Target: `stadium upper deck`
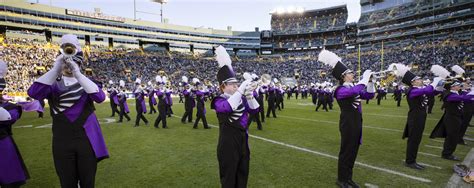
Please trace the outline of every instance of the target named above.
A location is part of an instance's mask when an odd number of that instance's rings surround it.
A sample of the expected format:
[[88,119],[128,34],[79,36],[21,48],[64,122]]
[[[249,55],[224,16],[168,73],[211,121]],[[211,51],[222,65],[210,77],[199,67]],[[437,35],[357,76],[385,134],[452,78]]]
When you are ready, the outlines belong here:
[[260,47],[260,36],[258,31],[246,32],[227,30],[220,30],[209,28],[196,28],[192,27],[123,18],[116,16],[106,16],[99,12],[87,12],[48,6],[48,5],[30,3],[20,0],[6,0],[4,4],[0,6],[0,26],[5,30],[30,30],[41,32],[50,31],[52,36],[60,36],[65,33],[73,33],[77,35],[82,39],[88,39],[92,43],[107,43],[110,39],[116,44],[139,44],[141,40],[144,43],[153,43],[162,44],[168,48],[175,49],[182,49],[198,51],[207,51],[218,45],[224,45],[230,50],[258,50]]

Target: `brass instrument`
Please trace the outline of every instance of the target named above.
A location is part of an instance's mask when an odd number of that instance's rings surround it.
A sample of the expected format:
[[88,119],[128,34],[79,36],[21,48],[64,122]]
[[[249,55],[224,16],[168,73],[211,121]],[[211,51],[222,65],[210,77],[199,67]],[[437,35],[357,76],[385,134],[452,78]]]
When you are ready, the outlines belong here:
[[268,74],[263,74],[258,81],[259,85],[263,85],[267,86],[271,83],[272,79],[272,77]]
[[61,54],[67,58],[71,58],[77,54],[78,53],[78,49],[77,51],[76,46],[70,43],[65,43],[60,46],[60,50]]

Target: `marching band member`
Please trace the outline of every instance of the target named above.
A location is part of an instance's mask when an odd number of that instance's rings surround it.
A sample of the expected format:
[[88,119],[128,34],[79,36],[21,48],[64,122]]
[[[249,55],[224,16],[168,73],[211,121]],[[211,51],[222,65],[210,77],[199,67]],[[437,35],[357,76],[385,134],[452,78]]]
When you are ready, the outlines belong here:
[[109,117],[114,117],[115,115],[115,113],[120,114],[120,112],[117,107],[117,106],[119,103],[117,96],[118,92],[116,88],[116,86],[112,80],[109,80],[109,87],[107,91],[109,95],[110,103],[112,111],[112,115]]
[[94,187],[97,168],[97,164],[100,160],[110,157],[103,138],[98,120],[94,112],[95,111],[94,102],[99,103],[105,101],[105,95],[101,88],[101,86],[92,81],[81,73],[80,68],[83,58],[79,42],[76,35],[66,34],[61,39],[61,48],[62,54],[57,57],[52,69],[36,80],[28,90],[28,95],[33,98],[39,100],[47,99],[51,109],[53,138],[52,145],[54,162],[57,174],[59,176],[61,187]]
[[19,187],[24,184],[25,184],[27,179],[29,179],[29,174],[23,160],[18,148],[12,136],[12,127],[15,122],[20,119],[22,114],[22,110],[21,106],[16,105],[5,100],[4,99],[2,94],[4,89],[6,86],[6,81],[4,78],[7,72],[7,63],[0,59],[0,187]]
[[163,80],[161,76],[156,76],[156,80],[158,88],[155,91],[156,96],[157,94],[158,100],[158,116],[155,121],[154,123],[154,127],[157,128],[159,128],[159,124],[162,120],[162,127],[164,128],[168,128],[167,126],[166,115],[167,111],[165,110],[167,109],[165,100],[165,90],[163,89],[164,85],[164,84]]
[[150,81],[148,81],[148,87],[146,89],[146,93],[148,98],[149,110],[150,108],[149,114],[155,114],[157,112],[154,106],[158,104],[157,103],[155,96],[154,98],[155,92],[155,90],[152,82]]
[[[355,85],[353,84],[354,78],[354,73],[344,65],[336,54],[326,50],[322,50],[318,57],[318,60],[333,67],[332,74],[338,80],[340,85],[335,89],[335,97],[341,109],[341,112],[339,124],[341,137],[341,144],[338,162],[338,174],[337,185],[341,187],[359,187],[359,185],[354,182],[352,178],[353,173],[352,172],[362,138],[362,117],[361,98],[370,99],[374,97],[375,89],[373,83],[369,83],[372,73],[369,69],[365,71],[361,80]],[[367,91],[363,90],[367,87]]]
[[141,85],[141,79],[137,78],[136,81],[136,88],[134,92],[134,93],[136,104],[135,103],[137,115],[134,127],[138,127],[139,125],[140,119],[144,121],[146,125],[148,125],[148,121],[144,115],[142,114],[146,114],[146,107],[145,100],[144,98],[145,94]]
[[270,117],[270,113],[272,113],[274,119],[275,118],[277,117],[275,112],[276,108],[275,106],[276,102],[276,92],[275,81],[278,81],[274,79],[274,80],[270,85],[268,88],[267,92],[268,96],[267,100],[268,104],[267,112],[266,117],[268,118]]
[[[465,95],[460,95],[461,85],[462,85],[460,81],[455,79],[450,82],[446,82],[444,86],[446,90],[442,93],[442,97],[444,104],[444,113],[442,117],[432,132],[430,138],[445,138],[442,154],[442,158],[455,161],[460,161],[460,159],[452,154],[456,151],[457,145],[461,138],[460,137],[462,128],[463,118],[463,110],[464,102],[469,102],[474,100],[474,91],[469,92]],[[445,69],[438,65],[433,65],[432,72],[439,76],[443,78],[448,78],[450,73]]]
[[181,122],[184,124],[186,121],[186,119],[188,123],[191,123],[192,121],[193,108],[195,107],[194,95],[192,89],[190,88],[190,84],[188,84],[188,78],[185,76],[183,76],[182,79],[182,84],[184,87],[184,89],[182,93],[184,97],[184,102],[185,112],[182,118],[181,117]]
[[122,80],[119,81],[120,88],[119,88],[120,90],[117,96],[119,103],[120,110],[119,119],[119,123],[123,122],[123,117],[125,117],[129,122],[131,119],[128,114],[129,112],[130,114],[129,108],[127,102],[127,96],[125,88],[125,82]]
[[399,87],[397,83],[393,83],[392,85],[394,88],[394,93],[393,95],[394,99],[397,103],[397,107],[401,107],[400,106],[401,103],[403,90],[402,90],[400,85]]
[[195,120],[193,128],[196,129],[200,120],[202,120],[203,124],[205,129],[210,129],[210,127],[208,126],[205,114],[206,114],[205,102],[204,100],[205,96],[209,95],[209,92],[203,88],[206,87],[201,83],[200,83],[199,79],[195,78],[193,78],[193,82],[195,86],[199,88],[199,89],[195,91],[196,101],[197,114],[196,115],[196,120]]
[[[474,109],[474,101],[470,100],[468,101],[464,101],[463,112],[463,118],[461,130],[460,139],[459,144],[466,145],[464,138],[465,135],[470,122],[471,122],[472,117]],[[455,72],[458,75],[456,75],[462,83],[462,90],[460,94],[462,95],[466,95],[471,91],[470,78],[466,76],[464,68],[463,70],[459,65],[455,65],[451,67],[451,70]]]
[[258,103],[253,96],[253,91],[257,88],[257,83],[250,80],[246,80],[239,86],[231,65],[231,60],[225,49],[221,45],[216,49],[217,59],[220,68],[217,74],[217,78],[219,82],[222,94],[214,98],[210,107],[216,111],[219,124],[219,138],[217,150],[217,155],[219,163],[220,180],[222,187],[247,187],[249,168],[250,153],[248,143],[248,122],[249,113],[257,113],[258,107]]
[[405,166],[415,169],[420,170],[424,169],[424,166],[420,165],[416,161],[419,145],[422,139],[423,133],[425,126],[427,114],[427,102],[428,100],[427,95],[434,93],[437,85],[441,78],[435,78],[431,85],[424,86],[422,79],[410,72],[408,67],[402,64],[395,64],[390,66],[395,66],[397,71],[396,72],[397,76],[402,78],[402,83],[406,84],[409,87],[406,93],[407,97],[406,98],[408,103],[409,109],[406,123],[404,131],[402,138],[404,139],[407,138],[407,146],[406,153]]

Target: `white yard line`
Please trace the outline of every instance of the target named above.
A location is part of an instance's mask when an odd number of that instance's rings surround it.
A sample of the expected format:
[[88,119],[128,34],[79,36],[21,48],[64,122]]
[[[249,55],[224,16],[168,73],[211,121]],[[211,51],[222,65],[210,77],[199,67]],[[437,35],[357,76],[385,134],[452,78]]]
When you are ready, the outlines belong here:
[[436,157],[441,157],[439,155],[435,155],[430,153],[420,152],[419,152],[417,153],[423,155],[427,156]]
[[441,147],[429,145],[425,145],[425,146],[430,148],[441,149],[442,151],[443,147]]

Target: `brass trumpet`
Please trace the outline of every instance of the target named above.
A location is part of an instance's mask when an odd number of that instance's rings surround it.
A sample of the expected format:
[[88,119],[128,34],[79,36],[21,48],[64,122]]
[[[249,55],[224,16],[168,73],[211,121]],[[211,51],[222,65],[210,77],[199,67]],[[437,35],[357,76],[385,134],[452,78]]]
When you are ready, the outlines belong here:
[[66,57],[71,57],[75,56],[78,52],[78,49],[77,51],[76,46],[70,43],[65,43],[60,46],[60,50],[61,54],[62,54]]
[[261,87],[263,85],[267,86],[271,83],[272,77],[268,74],[263,74],[258,81],[258,83]]

